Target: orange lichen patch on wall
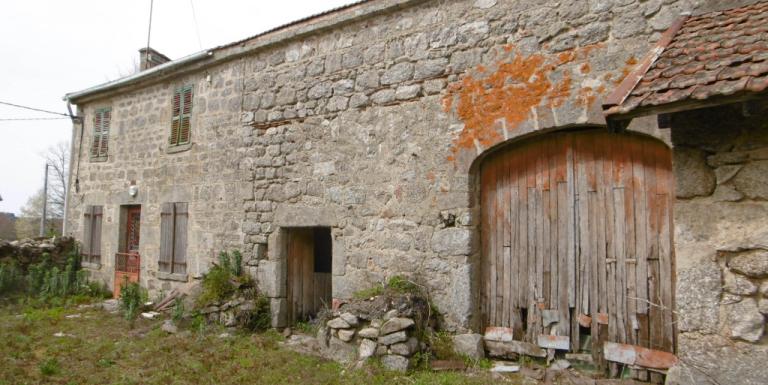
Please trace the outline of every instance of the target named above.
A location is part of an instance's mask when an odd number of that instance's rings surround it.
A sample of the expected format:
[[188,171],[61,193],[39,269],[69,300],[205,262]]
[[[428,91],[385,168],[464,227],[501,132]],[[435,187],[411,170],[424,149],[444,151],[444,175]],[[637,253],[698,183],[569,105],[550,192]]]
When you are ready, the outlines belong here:
[[[462,79],[448,86],[448,91],[442,102],[445,112],[455,110],[464,127],[454,142],[449,160],[453,160],[460,149],[473,149],[479,146],[485,148],[502,140],[501,135],[495,128],[495,123],[501,119],[506,123],[506,128],[510,131],[516,130],[519,125],[529,119],[532,110],[541,105],[545,105],[552,108],[560,107],[571,95],[573,83],[572,74],[573,69],[565,66],[577,60],[587,59],[589,52],[601,46],[597,44],[548,56],[540,54],[525,55],[510,45],[503,46],[503,50],[512,56],[511,60],[501,60],[490,68],[479,64],[473,72],[466,73]],[[595,97],[591,89],[584,94],[585,103],[593,101]],[[582,74],[589,70],[589,65],[586,63],[580,66]]]
[[631,72],[634,66],[638,63],[637,59],[633,56],[632,56],[625,62],[625,66],[623,68],[620,76],[615,81],[614,79],[614,84],[617,85],[621,83]]
[[488,146],[501,140],[500,134],[494,129],[494,122],[503,117],[509,127],[515,127],[527,119],[531,109],[541,103],[554,87],[548,76],[555,67],[551,64],[547,64],[544,57],[536,54],[529,56],[516,54],[511,62],[498,62],[495,71],[490,71],[479,78],[469,74],[458,82],[449,86],[448,93],[444,99],[444,106],[448,112],[453,104],[453,99],[457,98],[456,112],[465,125],[458,138],[454,141],[454,153],[460,149],[472,149],[478,143],[483,146]]
[[591,68],[589,63],[585,62],[580,67],[580,72],[583,74],[587,74],[591,72]]

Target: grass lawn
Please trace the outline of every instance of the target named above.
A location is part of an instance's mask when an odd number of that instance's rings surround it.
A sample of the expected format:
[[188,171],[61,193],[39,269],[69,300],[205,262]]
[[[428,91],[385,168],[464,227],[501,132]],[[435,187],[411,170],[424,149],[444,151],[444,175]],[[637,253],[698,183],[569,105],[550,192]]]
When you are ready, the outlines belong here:
[[[168,334],[160,330],[161,320],[137,320],[133,328],[117,314],[111,314],[99,309],[60,308],[36,309],[0,306],[0,385],[21,384],[293,384],[478,384],[499,383],[500,379],[483,370],[473,370],[463,373],[437,373],[426,371],[418,371],[405,375],[389,372],[374,364],[359,370],[290,351],[280,347],[281,336],[273,332],[258,334],[242,333],[226,338],[219,337],[223,330],[211,326],[205,331],[182,330],[177,334]],[[61,338],[53,335],[59,332],[67,334]],[[66,318],[73,314],[80,314],[79,318]],[[509,383],[518,383],[518,379],[512,378]]]

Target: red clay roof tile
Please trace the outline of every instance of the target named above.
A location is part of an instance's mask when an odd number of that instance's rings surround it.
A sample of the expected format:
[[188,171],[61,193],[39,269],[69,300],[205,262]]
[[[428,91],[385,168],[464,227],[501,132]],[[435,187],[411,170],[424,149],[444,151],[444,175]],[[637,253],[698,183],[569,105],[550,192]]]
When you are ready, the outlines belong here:
[[668,32],[674,35],[656,60],[630,84],[622,84],[615,93],[624,92],[623,97],[615,95],[604,106],[607,115],[626,114],[642,108],[692,100],[701,100],[718,96],[741,95],[747,93],[764,92],[768,87],[768,0],[747,6],[689,17],[681,25],[673,26]]

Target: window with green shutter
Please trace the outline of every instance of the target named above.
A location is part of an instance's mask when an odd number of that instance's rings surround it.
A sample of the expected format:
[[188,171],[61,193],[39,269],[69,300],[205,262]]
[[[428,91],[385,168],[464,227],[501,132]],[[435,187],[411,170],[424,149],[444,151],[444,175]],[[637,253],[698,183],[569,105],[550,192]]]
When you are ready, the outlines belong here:
[[192,106],[192,98],[193,94],[191,85],[177,89],[174,93],[172,104],[172,119],[171,132],[169,138],[169,146],[176,146],[190,143],[191,120]]
[[111,118],[111,108],[100,108],[95,111],[93,126],[93,135],[91,149],[91,158],[98,159],[105,159],[108,155],[108,143]]

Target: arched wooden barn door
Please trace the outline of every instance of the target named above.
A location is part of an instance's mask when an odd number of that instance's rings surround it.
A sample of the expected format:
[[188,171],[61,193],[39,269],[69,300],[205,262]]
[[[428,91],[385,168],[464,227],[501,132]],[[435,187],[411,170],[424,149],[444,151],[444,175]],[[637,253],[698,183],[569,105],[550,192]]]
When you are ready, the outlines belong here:
[[603,341],[631,344],[673,352],[675,335],[673,315],[674,262],[672,244],[672,208],[671,151],[660,141],[639,135],[610,133],[600,129],[554,133],[516,143],[492,154],[481,163],[482,253],[481,309],[485,326],[509,328],[515,340],[538,344],[542,335],[568,336],[554,340],[571,351],[590,350],[596,359],[601,359]]

